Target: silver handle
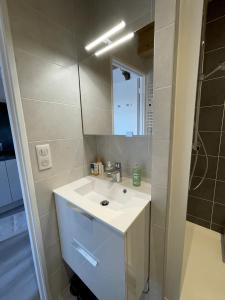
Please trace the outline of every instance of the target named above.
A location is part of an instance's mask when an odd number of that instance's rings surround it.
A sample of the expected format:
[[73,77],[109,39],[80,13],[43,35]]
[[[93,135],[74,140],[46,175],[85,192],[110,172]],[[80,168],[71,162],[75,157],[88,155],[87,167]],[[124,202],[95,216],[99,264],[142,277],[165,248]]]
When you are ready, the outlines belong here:
[[72,245],[77,252],[90,263],[93,267],[97,267],[98,263],[98,260],[85,249],[76,239],[73,239]]
[[69,208],[70,208],[75,211],[75,212],[80,214],[87,218],[91,221],[93,221],[95,218],[94,217],[90,215],[86,212],[79,208],[71,204],[69,204]]

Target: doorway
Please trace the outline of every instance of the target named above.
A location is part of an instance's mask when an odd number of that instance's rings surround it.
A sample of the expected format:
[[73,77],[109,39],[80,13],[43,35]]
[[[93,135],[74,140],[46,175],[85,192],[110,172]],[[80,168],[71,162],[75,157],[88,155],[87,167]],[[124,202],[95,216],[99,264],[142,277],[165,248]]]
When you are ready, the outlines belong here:
[[18,297],[18,298],[26,300],[31,299],[40,299],[38,289],[28,230],[26,217],[17,164],[8,112],[2,79],[1,70],[0,73],[0,266],[1,264],[0,273],[0,298],[3,300],[12,300]]

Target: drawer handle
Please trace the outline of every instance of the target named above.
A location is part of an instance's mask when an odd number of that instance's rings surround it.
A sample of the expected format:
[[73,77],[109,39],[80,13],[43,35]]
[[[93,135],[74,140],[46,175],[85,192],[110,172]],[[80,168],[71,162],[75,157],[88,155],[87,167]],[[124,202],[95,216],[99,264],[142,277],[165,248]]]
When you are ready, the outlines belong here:
[[83,249],[80,247],[76,247],[76,249],[89,263],[94,267],[96,267],[98,263],[96,260]]
[[94,219],[94,217],[90,215],[81,209],[77,207],[70,204],[68,205],[69,207],[70,208],[76,212],[82,215],[87,218],[91,221],[95,220]]
[[87,250],[82,247],[80,243],[75,239],[74,239],[72,243],[72,245],[79,254],[83,256],[93,267],[96,267],[98,265],[98,261],[90,254],[89,254]]

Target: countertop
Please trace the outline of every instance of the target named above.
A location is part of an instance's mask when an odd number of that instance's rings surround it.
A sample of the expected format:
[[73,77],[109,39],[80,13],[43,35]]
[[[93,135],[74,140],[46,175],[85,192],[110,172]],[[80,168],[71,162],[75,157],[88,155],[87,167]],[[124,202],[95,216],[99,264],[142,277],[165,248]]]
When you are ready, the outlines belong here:
[[[140,187],[133,187],[131,178],[126,178],[124,177],[120,183],[112,182],[111,178],[98,176],[88,176],[63,186],[54,190],[54,193],[57,199],[60,197],[97,219],[105,223],[123,234],[125,234],[128,229],[134,221],[150,202],[151,200],[151,184],[143,181]],[[104,199],[109,200],[111,205],[107,206],[101,206],[99,203],[91,201],[75,191],[91,183],[96,180],[96,184],[104,184],[103,189],[108,191],[108,198],[106,192],[104,196],[101,196],[104,194],[99,194],[99,201]],[[127,192],[123,194],[124,187],[127,187]],[[119,201],[115,200],[119,198]]]

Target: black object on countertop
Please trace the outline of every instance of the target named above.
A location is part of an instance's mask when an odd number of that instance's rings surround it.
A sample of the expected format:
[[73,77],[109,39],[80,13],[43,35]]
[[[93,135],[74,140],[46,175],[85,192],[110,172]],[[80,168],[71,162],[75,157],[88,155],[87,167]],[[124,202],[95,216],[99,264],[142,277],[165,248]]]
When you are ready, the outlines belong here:
[[91,291],[84,283],[76,274],[74,274],[71,279],[70,282],[70,293],[75,296],[76,296],[78,300],[98,300],[97,298]]

